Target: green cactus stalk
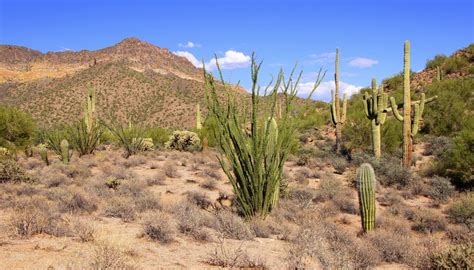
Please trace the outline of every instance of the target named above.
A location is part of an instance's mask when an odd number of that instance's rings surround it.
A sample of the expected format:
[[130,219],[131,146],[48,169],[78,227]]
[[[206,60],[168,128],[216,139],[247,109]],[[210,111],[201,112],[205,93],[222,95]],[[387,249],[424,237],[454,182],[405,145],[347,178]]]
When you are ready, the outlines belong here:
[[47,148],[46,149],[45,145],[40,145],[39,148],[39,153],[41,158],[45,163],[48,167],[50,164],[48,157]]
[[72,153],[69,148],[69,144],[67,140],[65,139],[64,138],[61,142],[60,146],[61,150],[61,159],[64,164],[67,165],[69,164]]
[[198,103],[196,106],[196,128],[197,130],[201,130],[202,128],[202,124],[201,115],[200,106]]
[[341,110],[341,104],[339,90],[339,52],[336,48],[335,72],[335,92],[331,90],[331,94],[332,100],[330,106],[331,120],[336,129],[336,144],[335,148],[336,152],[340,152],[342,145],[342,128],[344,124],[346,119],[347,105],[347,96],[344,92],[343,99],[343,104]]
[[381,126],[385,123],[387,111],[388,95],[384,91],[382,85],[377,92],[376,80],[372,78],[372,95],[370,95],[366,92],[364,93],[363,100],[364,108],[366,116],[371,121],[372,139],[372,146],[374,155],[377,160],[381,158]]
[[94,89],[92,87],[88,89],[88,94],[86,100],[84,111],[84,121],[86,125],[88,133],[90,133],[93,128],[94,125],[95,105],[96,98]]
[[[267,150],[266,167],[271,166],[271,160],[275,158],[274,156],[276,152],[275,149],[277,147],[278,139],[278,125],[276,120],[274,117],[270,117],[272,118],[269,118],[267,123],[265,132],[268,137],[267,146]],[[279,198],[280,190],[280,186],[279,184],[275,187],[275,191],[273,195],[272,204],[274,207],[277,205]]]
[[[421,99],[418,101],[412,102],[411,98],[410,79],[410,42],[405,40],[404,47],[404,54],[403,89],[403,104],[397,104],[394,97],[390,98],[391,111],[397,120],[403,122],[403,128],[402,132],[403,136],[403,148],[402,146],[403,154],[402,165],[406,168],[410,168],[412,163],[413,141],[414,136],[417,134],[424,109],[425,104],[428,103],[424,93],[421,94]],[[398,110],[403,105],[403,115],[400,114]],[[414,115],[412,119],[411,106],[414,106]],[[431,101],[435,100],[438,96],[434,96],[428,100]]]
[[441,81],[442,80],[442,76],[440,67],[438,65],[436,69],[437,69],[437,78],[436,76],[437,80],[437,81]]
[[364,163],[359,168],[357,172],[357,185],[359,201],[361,219],[362,227],[364,232],[368,232],[374,229],[375,225],[375,215],[376,211],[375,196],[376,183],[374,170],[370,164]]

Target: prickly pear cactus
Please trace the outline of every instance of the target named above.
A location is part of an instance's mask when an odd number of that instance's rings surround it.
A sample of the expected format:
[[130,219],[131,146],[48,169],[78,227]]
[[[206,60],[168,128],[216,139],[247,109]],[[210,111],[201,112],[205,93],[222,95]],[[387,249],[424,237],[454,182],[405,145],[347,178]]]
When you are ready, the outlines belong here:
[[368,232],[374,229],[375,225],[375,212],[376,214],[375,195],[376,183],[374,170],[370,164],[364,163],[359,168],[357,172],[357,185],[359,201],[361,219],[362,227],[364,232]]

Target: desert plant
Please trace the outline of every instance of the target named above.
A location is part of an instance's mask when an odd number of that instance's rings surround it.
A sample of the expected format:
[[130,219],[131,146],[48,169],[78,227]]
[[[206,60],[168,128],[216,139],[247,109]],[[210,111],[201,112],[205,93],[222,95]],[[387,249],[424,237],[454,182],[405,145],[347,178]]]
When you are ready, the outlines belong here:
[[[429,103],[437,98],[437,95],[431,98],[425,99],[425,95],[423,92],[419,101],[411,101],[410,78],[410,42],[405,40],[404,47],[404,61],[403,84],[403,104],[397,104],[394,97],[390,98],[391,111],[397,120],[403,122],[403,128],[402,132],[403,136],[403,156],[402,163],[405,168],[410,168],[412,164],[413,140],[418,132],[420,122],[424,109],[425,103]],[[403,107],[403,115],[401,115],[397,109]],[[412,117],[411,113],[412,105],[414,106],[414,116]]]
[[68,141],[65,139],[63,139],[60,144],[60,148],[61,152],[60,159],[65,165],[68,165],[72,156],[72,151],[70,150]]
[[199,102],[196,106],[196,127],[194,127],[198,130],[202,129],[202,123],[200,107]]
[[44,163],[48,166],[50,165],[50,162],[48,158],[48,154],[46,146],[44,144],[40,144],[39,146],[38,144],[38,151],[40,155],[40,156]]
[[431,198],[437,202],[444,202],[454,193],[455,189],[453,185],[451,183],[449,179],[442,177],[438,176],[434,176],[430,181],[431,187],[428,192],[428,194]]
[[448,218],[452,221],[456,223],[460,223],[466,225],[469,229],[474,229],[474,194],[468,194],[460,198],[460,200],[454,203],[448,210]]
[[331,117],[332,123],[336,129],[336,145],[335,149],[338,154],[341,150],[342,146],[342,128],[344,124],[346,119],[347,105],[347,95],[345,92],[342,103],[343,104],[341,109],[341,102],[339,92],[339,52],[336,48],[335,72],[334,79],[335,77],[335,91],[331,91],[331,95],[332,99],[330,106]]
[[388,96],[383,90],[383,84],[377,91],[376,80],[372,78],[372,95],[369,95],[366,91],[363,97],[363,101],[365,113],[367,118],[371,121],[372,139],[372,145],[374,157],[378,160],[381,156],[381,126],[385,123],[387,111]]
[[30,115],[22,111],[12,107],[0,106],[0,146],[9,149],[10,151],[19,149],[23,150],[30,146],[32,142],[33,137],[35,130],[35,123]]
[[18,164],[15,160],[9,159],[0,158],[0,183],[9,182],[15,183],[26,182],[30,182],[32,179],[24,169],[20,166]]
[[374,170],[370,164],[364,163],[359,168],[357,172],[357,184],[359,199],[360,211],[362,226],[364,232],[368,232],[374,229],[375,225],[375,214],[376,210],[375,197],[376,182]]
[[144,131],[142,128],[129,124],[127,128],[124,128],[121,124],[114,123],[107,126],[110,131],[116,136],[118,140],[117,140],[119,145],[124,148],[125,152],[123,154],[124,158],[129,158],[129,157],[145,150],[145,146]]
[[474,269],[474,244],[470,243],[471,244],[453,246],[443,251],[436,253],[432,256],[432,265],[433,269]]
[[[216,120],[212,136],[214,137],[222,154],[218,157],[220,164],[231,183],[238,203],[239,210],[247,217],[257,216],[265,217],[276,204],[278,191],[282,177],[283,167],[291,148],[294,134],[294,127],[290,118],[292,105],[297,93],[297,89],[301,74],[294,80],[292,72],[288,80],[284,80],[282,70],[278,75],[277,79],[266,87],[264,96],[268,101],[269,106],[262,106],[261,99],[261,89],[258,85],[258,75],[261,64],[257,63],[254,56],[252,56],[251,72],[252,88],[250,120],[247,114],[241,111],[239,105],[224,80],[218,64],[221,83],[217,83],[212,75],[207,73],[204,68],[206,82],[208,107],[209,115]],[[277,90],[281,90],[285,103],[285,109],[282,113],[282,117],[279,121],[275,121],[276,127],[270,128],[274,119],[277,95]],[[323,77],[319,71],[318,77],[311,93],[318,87]],[[219,97],[218,93],[223,91],[228,96],[224,104]],[[247,131],[244,127],[251,127]]]
[[199,136],[195,133],[190,131],[175,131],[169,138],[169,140],[165,143],[165,147],[169,149],[172,149],[182,151],[194,151],[199,149],[201,144]]

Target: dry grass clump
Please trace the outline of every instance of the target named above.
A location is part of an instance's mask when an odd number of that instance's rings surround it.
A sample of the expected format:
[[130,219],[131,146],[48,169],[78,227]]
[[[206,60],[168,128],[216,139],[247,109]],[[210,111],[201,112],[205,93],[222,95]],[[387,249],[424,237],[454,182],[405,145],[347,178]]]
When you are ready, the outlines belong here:
[[64,236],[69,232],[69,228],[57,211],[55,205],[44,197],[40,196],[34,196],[30,198],[21,197],[17,200],[13,209],[14,210],[9,220],[9,224],[14,234],[23,237],[29,237],[37,234],[44,233],[55,236]]
[[228,268],[233,269],[268,269],[264,262],[259,258],[252,258],[241,246],[235,249],[230,248],[225,245],[224,239],[220,239],[216,247],[212,252],[208,254],[208,257],[205,262],[210,265]]
[[436,253],[432,255],[431,260],[432,266],[431,264],[432,269],[474,269],[474,245],[472,242],[467,244],[452,246],[442,251]]
[[194,191],[192,191],[187,194],[187,200],[191,203],[198,206],[203,209],[208,209],[212,204],[212,202],[208,196],[208,195],[202,192]]
[[446,233],[447,238],[454,244],[462,244],[473,243],[474,241],[474,231],[469,229],[465,226],[459,225],[448,226]]
[[470,193],[463,196],[458,200],[451,205],[447,211],[448,217],[452,222],[466,225],[466,226],[472,230],[474,230],[474,193]]
[[211,178],[212,179],[218,180],[218,181],[222,179],[222,177],[218,169],[209,168],[205,168],[203,172],[203,175]]
[[147,162],[146,158],[144,156],[140,155],[133,155],[128,158],[129,159],[125,159],[122,161],[122,165],[127,168],[135,167],[146,164]]
[[148,186],[163,185],[165,185],[166,180],[166,176],[163,172],[159,171],[161,172],[157,172],[150,176],[146,178],[145,179],[146,182]]
[[244,221],[244,220],[235,214],[229,211],[222,210],[217,212],[216,216],[215,223],[211,225],[215,230],[223,234],[227,238],[239,240],[250,240],[254,237],[250,229]]
[[192,204],[185,202],[177,205],[175,208],[173,213],[177,220],[178,224],[178,230],[182,233],[190,236],[197,240],[202,241],[211,241],[211,235],[203,227],[209,223],[209,219],[199,208]]
[[200,184],[200,186],[201,188],[209,190],[216,190],[217,188],[217,184],[216,180],[212,179],[210,179]]
[[331,178],[327,175],[321,179],[320,182],[320,188],[315,200],[319,202],[324,202],[324,201],[333,199],[337,194],[341,192],[342,186],[342,181],[336,178]]
[[5,183],[9,182],[12,183],[31,182],[34,180],[33,179],[16,161],[9,159],[1,158],[0,161],[0,183]]
[[256,237],[263,238],[270,238],[271,234],[272,234],[272,230],[268,225],[267,221],[268,219],[264,221],[258,218],[254,219],[250,222],[250,227]]
[[166,214],[162,212],[154,212],[146,216],[143,225],[143,234],[149,238],[149,239],[163,243],[169,243],[173,241],[175,236],[175,225],[172,221],[170,217]]
[[133,198],[136,198],[142,195],[145,191],[147,187],[147,185],[145,181],[134,179],[129,179],[127,180],[121,181],[119,186],[117,190],[120,195]]
[[132,171],[125,168],[121,166],[117,166],[109,164],[104,164],[106,165],[100,166],[100,168],[104,175],[104,178],[111,177],[113,177],[117,179],[132,179],[135,177],[135,173]]
[[305,208],[310,205],[313,201],[317,194],[317,190],[310,188],[297,188],[290,190],[288,194],[288,198],[295,202],[303,208]]
[[98,242],[97,241],[94,251],[90,260],[92,269],[99,269],[103,270],[108,269],[122,269],[120,270],[136,269],[127,262],[126,255],[117,245],[107,241],[102,240]]
[[32,157],[28,158],[27,159],[27,160],[21,164],[22,166],[28,170],[33,170],[45,166],[45,163],[40,160],[36,158],[30,158]]
[[412,225],[412,230],[413,230],[425,233],[430,233],[442,231],[446,230],[447,224],[444,218],[444,217],[434,212],[427,209],[427,210],[418,211],[415,218],[414,219],[415,224]]
[[430,181],[430,187],[427,192],[430,197],[435,201],[435,204],[438,204],[446,202],[449,198],[455,192],[455,188],[451,183],[449,179],[444,177],[434,176]]
[[160,197],[151,192],[147,191],[144,192],[144,193],[135,199],[135,202],[136,210],[141,213],[146,211],[149,210],[162,210],[163,208],[160,198]]
[[94,241],[96,232],[94,227],[87,222],[79,219],[74,222],[74,223],[72,231],[73,231],[74,235],[76,235],[81,242],[90,242]]
[[58,202],[59,209],[61,212],[75,214],[87,213],[91,213],[97,210],[97,198],[93,197],[86,193],[80,188],[58,188],[50,188],[46,194],[48,197],[50,199]]
[[104,211],[104,215],[108,217],[115,217],[120,219],[125,222],[130,222],[136,219],[137,213],[135,207],[134,201],[132,199],[125,197],[116,196],[111,198],[106,201],[106,206]]
[[349,192],[339,192],[333,199],[333,203],[338,207],[340,211],[345,212],[343,213],[353,214],[353,215],[358,213],[358,206],[352,197],[352,194]]
[[172,178],[176,178],[180,177],[180,175],[177,170],[175,162],[169,161],[164,164],[163,170],[166,176]]

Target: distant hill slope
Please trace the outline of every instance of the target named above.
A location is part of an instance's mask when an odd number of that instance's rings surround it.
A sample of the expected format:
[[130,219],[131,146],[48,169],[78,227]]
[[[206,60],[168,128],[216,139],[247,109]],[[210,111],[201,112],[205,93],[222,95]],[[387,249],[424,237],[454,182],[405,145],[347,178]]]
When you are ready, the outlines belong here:
[[[134,38],[128,38],[113,46],[95,51],[63,52],[43,53],[23,47],[6,45],[0,46],[0,103],[17,106],[30,113],[41,124],[48,126],[65,123],[78,118],[81,114],[84,97],[89,86],[95,87],[97,93],[98,113],[103,118],[115,118],[122,122],[134,121],[152,125],[159,125],[163,127],[192,127],[194,123],[195,107],[197,103],[204,103],[205,92],[202,77],[202,70],[194,67],[187,59],[175,55],[166,50]],[[242,97],[248,96],[244,89],[240,88],[235,92]]]

